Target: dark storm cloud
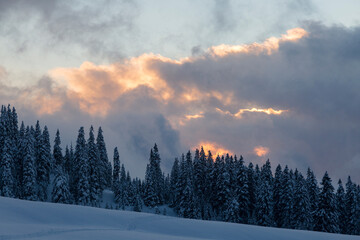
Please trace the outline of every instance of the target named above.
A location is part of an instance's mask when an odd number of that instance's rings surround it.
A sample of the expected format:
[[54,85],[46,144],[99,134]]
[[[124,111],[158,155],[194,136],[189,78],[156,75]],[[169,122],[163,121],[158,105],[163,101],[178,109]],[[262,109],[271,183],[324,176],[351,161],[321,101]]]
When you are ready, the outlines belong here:
[[[310,23],[306,28],[310,35],[296,42],[291,41],[280,43],[279,50],[271,55],[263,54],[230,54],[220,59],[206,56],[191,63],[181,64],[161,63],[153,66],[173,88],[181,90],[182,86],[196,86],[202,93],[215,89],[221,92],[234,91],[234,98],[228,110],[234,113],[239,109],[253,106],[265,108],[284,109],[290,110],[284,117],[272,116],[266,117],[271,124],[264,125],[261,121],[244,125],[244,119],[223,123],[223,116],[215,116],[210,122],[218,122],[218,128],[210,124],[207,117],[196,120],[200,127],[207,129],[207,133],[200,133],[204,136],[215,139],[219,142],[230,142],[226,145],[236,150],[236,145],[240,145],[240,149],[246,152],[243,141],[250,147],[258,144],[269,145],[273,161],[285,163],[294,162],[293,166],[302,166],[309,165],[315,168],[321,175],[326,168],[338,176],[344,177],[349,173],[353,175],[358,169],[350,171],[343,166],[359,155],[360,135],[359,121],[360,117],[360,79],[360,28],[326,27],[319,24]],[[234,131],[239,133],[238,140],[231,140],[236,136],[228,137]],[[195,130],[191,125],[186,127],[190,129],[189,133]],[[248,137],[257,135],[252,139]]]

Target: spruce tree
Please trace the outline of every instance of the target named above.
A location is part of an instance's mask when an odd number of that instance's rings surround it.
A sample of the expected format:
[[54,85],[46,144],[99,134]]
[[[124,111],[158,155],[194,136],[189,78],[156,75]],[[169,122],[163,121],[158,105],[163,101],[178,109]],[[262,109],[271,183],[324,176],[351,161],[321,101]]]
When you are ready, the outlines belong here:
[[314,220],[315,222],[314,231],[320,231],[334,233],[339,233],[338,222],[338,217],[336,211],[335,197],[334,192],[334,188],[331,183],[331,179],[326,171],[321,183],[321,189],[319,197],[319,203],[318,208],[316,212]]
[[341,179],[339,179],[338,184],[338,186],[336,194],[336,209],[338,217],[339,228],[340,232],[341,233],[345,234],[346,232],[346,224],[347,216],[346,211],[345,192]]
[[47,191],[50,180],[50,175],[51,153],[51,148],[50,144],[48,128],[45,126],[42,134],[40,137],[40,143],[38,153],[37,174],[37,179],[36,177],[38,188],[38,197],[40,201],[46,201],[48,197],[47,195]]
[[345,205],[346,216],[345,227],[345,233],[353,235],[357,234],[357,227],[358,221],[357,217],[358,205],[356,193],[356,185],[354,184],[349,176],[346,184]]
[[55,177],[53,181],[52,198],[52,202],[57,203],[64,203],[66,204],[71,203],[71,195],[69,189],[69,183],[67,175],[64,171],[64,168],[60,166],[56,166],[55,173]]
[[62,149],[60,145],[61,143],[59,128],[56,133],[56,136],[54,142],[53,155],[55,168],[59,166],[63,167],[64,165],[63,160]]
[[117,147],[115,147],[113,157],[113,162],[114,166],[113,171],[113,175],[112,179],[113,181],[112,186],[114,193],[115,196],[119,194],[118,192],[120,187],[120,162],[119,155]]
[[295,171],[295,182],[293,200],[292,223],[292,227],[296,229],[298,229],[305,230],[310,229],[311,219],[311,205],[309,195],[306,186],[306,182],[302,174],[297,171]]
[[[103,132],[101,127],[99,127],[97,136],[96,140],[96,144],[99,155],[99,167],[100,187],[102,191],[106,188],[110,188],[112,183],[111,180],[111,173],[109,176],[109,161],[107,153],[106,145],[104,139]],[[110,165],[110,171],[111,169],[111,163]]]
[[99,204],[102,193],[101,184],[102,186],[100,175],[101,164],[100,162],[99,155],[97,147],[95,143],[94,132],[93,127],[91,126],[89,134],[89,138],[87,144],[87,153],[89,165],[89,177],[90,193],[89,191],[90,197],[90,201],[93,206],[97,206]]
[[28,126],[26,130],[25,143],[25,157],[23,163],[23,190],[22,197],[27,200],[32,200],[34,201],[38,199],[37,197],[36,186],[36,174],[35,165],[34,142],[34,138],[29,127]]
[[[248,223],[248,222],[250,215],[250,200],[248,180],[248,171],[244,165],[243,161],[241,156],[239,163],[239,168],[237,172],[236,192],[238,207],[239,214],[239,218],[236,222],[244,223]],[[231,204],[235,204],[233,200]]]
[[0,170],[1,176],[0,181],[1,179],[0,185],[1,189],[0,190],[1,196],[9,197],[13,197],[15,196],[14,191],[15,184],[14,183],[14,179],[13,175],[12,170],[13,159],[11,150],[11,141],[9,137],[8,136],[5,140],[2,153],[1,160],[1,165]]
[[313,230],[313,228],[315,224],[314,220],[316,212],[318,208],[319,200],[319,187],[318,187],[316,178],[313,172],[308,167],[307,172],[306,185],[309,196],[310,202],[310,219],[311,221],[309,230]]
[[73,192],[76,203],[82,205],[90,205],[90,199],[89,170],[89,162],[87,156],[87,150],[85,138],[84,128],[82,126],[79,130],[75,149],[74,160],[74,164],[72,174],[73,179],[72,182],[73,188],[74,186]]
[[257,187],[257,191],[255,211],[256,221],[258,225],[263,226],[273,226],[273,179],[271,171],[270,161],[268,159],[261,170],[259,178],[259,184]]

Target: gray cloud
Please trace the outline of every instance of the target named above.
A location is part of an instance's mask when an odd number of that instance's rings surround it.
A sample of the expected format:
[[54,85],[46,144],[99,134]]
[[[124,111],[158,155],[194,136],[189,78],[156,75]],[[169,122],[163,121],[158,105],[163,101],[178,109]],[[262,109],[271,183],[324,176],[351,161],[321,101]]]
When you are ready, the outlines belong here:
[[230,31],[234,29],[236,24],[233,15],[231,3],[229,0],[215,0],[214,3],[213,11],[214,23],[215,31]]
[[[281,42],[278,50],[270,55],[235,53],[220,58],[204,54],[182,64],[156,59],[149,62],[149,67],[159,75],[174,92],[170,101],[163,101],[158,98],[159,92],[149,86],[141,85],[120,95],[113,103],[106,117],[93,116],[79,111],[79,107],[64,89],[60,88],[49,78],[43,78],[40,83],[27,91],[36,92],[63,99],[63,107],[52,115],[44,115],[39,118],[54,131],[58,127],[63,130],[64,144],[75,140],[78,128],[83,125],[88,128],[91,124],[103,126],[111,157],[113,146],[119,146],[122,160],[134,175],[142,176],[148,159],[148,153],[154,142],[158,142],[164,165],[169,170],[173,158],[202,141],[215,142],[235,153],[244,155],[246,161],[253,161],[259,164],[269,156],[274,167],[278,163],[305,171],[308,166],[314,169],[320,178],[327,169],[333,178],[344,178],[349,174],[356,178],[359,168],[356,162],[359,157],[360,131],[358,120],[360,119],[359,96],[360,84],[358,80],[360,73],[360,28],[327,27],[316,23],[308,23],[305,27],[310,35],[295,42]],[[245,112],[240,119],[218,112],[216,107],[235,114],[240,108],[262,108],[285,109],[289,111],[281,115],[273,115]],[[227,101],[211,95],[184,103],[184,93],[190,93],[193,88],[198,91],[191,94],[196,97],[216,91],[231,100]],[[20,104],[19,115],[34,124],[37,117],[32,108]],[[269,155],[257,157],[252,150],[257,146],[269,147]],[[92,80],[108,82],[108,79],[94,73]],[[194,119],[184,119],[185,115],[202,113],[202,117]],[[11,89],[19,94],[26,90]],[[178,119],[184,120],[183,124],[176,125]],[[8,97],[9,101],[17,99]]]
[[0,22],[2,22],[2,26],[0,30],[5,35],[15,40],[17,52],[21,53],[25,51],[36,42],[38,46],[41,41],[44,50],[54,50],[69,54],[68,50],[74,47],[79,47],[90,56],[100,58],[106,58],[113,61],[123,58],[122,51],[125,43],[124,39],[128,38],[134,26],[133,23],[134,19],[138,14],[138,7],[135,1],[130,1],[126,0],[120,1],[105,0],[98,2],[59,1],[55,0],[48,1],[40,0],[29,1],[21,0],[15,0],[13,1],[0,1],[0,7],[2,10],[0,14]]

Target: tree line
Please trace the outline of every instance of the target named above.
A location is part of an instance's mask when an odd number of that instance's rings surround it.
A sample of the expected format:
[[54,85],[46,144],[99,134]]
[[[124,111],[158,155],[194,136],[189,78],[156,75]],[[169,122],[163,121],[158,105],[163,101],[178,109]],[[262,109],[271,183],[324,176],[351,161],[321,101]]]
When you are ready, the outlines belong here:
[[319,185],[313,172],[309,167],[305,177],[301,172],[277,165],[273,176],[269,159],[261,166],[251,164],[245,165],[243,157],[226,155],[213,157],[210,150],[206,154],[203,148],[195,150],[194,156],[190,151],[175,160],[170,174],[165,174],[161,169],[161,158],[157,144],[150,150],[150,155],[145,174],[145,179],[132,178],[121,162],[117,147],[113,152],[113,165],[109,160],[102,129],[98,129],[96,139],[93,127],[90,127],[87,140],[83,126],[79,129],[75,147],[66,145],[64,152],[61,146],[60,133],[58,129],[51,149],[49,131],[47,127],[41,128],[39,121],[33,126],[25,126],[23,122],[18,128],[18,118],[15,108],[1,106],[0,122],[0,192],[1,196],[37,201],[44,201],[91,206],[100,206],[104,189],[113,190],[116,208],[124,209],[130,207],[135,211],[141,211],[144,205],[158,211],[157,206],[166,205],[172,208],[180,217],[231,222],[273,227],[309,230],[360,235],[360,185],[354,184],[349,176],[344,187],[339,179],[336,192],[326,171]]

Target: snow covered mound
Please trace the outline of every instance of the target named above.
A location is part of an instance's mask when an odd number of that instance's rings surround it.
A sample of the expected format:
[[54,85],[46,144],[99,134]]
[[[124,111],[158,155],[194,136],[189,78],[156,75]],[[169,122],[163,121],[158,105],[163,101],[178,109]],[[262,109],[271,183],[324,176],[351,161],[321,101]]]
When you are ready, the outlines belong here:
[[105,239],[109,240],[114,239],[138,240],[151,239],[157,240],[188,239],[226,239],[259,240],[263,239],[272,240],[307,240],[311,239],[322,240],[336,240],[359,239],[359,236],[351,236],[304,231],[270,228],[220,222],[216,222],[184,219],[151,214],[77,206],[27,201],[15,199],[0,197],[0,239],[45,239],[49,240],[62,239],[79,239],[77,240]]

